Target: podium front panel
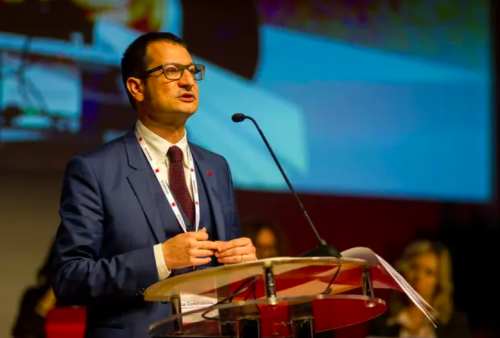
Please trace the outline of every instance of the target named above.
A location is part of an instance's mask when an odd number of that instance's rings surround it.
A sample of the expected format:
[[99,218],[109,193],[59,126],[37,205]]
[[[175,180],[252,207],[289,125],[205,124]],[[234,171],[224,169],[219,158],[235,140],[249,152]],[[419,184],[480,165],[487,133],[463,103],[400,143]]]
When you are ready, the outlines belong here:
[[[386,308],[385,302],[380,299],[358,295],[318,295],[309,297],[291,297],[279,298],[276,305],[268,305],[265,299],[246,301],[239,301],[232,303],[216,305],[207,310],[198,310],[207,314],[208,319],[175,328],[172,324],[177,320],[177,316],[173,316],[152,325],[149,334],[152,337],[232,337],[237,336],[236,332],[241,325],[241,321],[249,318],[258,319],[260,330],[260,337],[292,337],[292,325],[295,318],[311,317],[315,333],[337,329],[369,320],[385,312]],[[214,310],[225,313],[224,317],[213,317]]]

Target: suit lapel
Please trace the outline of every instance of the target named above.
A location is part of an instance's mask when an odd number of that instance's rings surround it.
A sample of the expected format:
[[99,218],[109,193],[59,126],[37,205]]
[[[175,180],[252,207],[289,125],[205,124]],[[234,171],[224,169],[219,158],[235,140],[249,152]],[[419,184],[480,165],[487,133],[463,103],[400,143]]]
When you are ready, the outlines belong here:
[[[190,144],[190,149],[194,160],[197,173],[197,179],[201,178],[198,184],[204,184],[205,189],[211,206],[219,239],[225,241],[226,237],[225,224],[223,215],[221,205],[216,193],[217,179],[220,179],[210,166],[210,163],[208,162],[203,154],[197,147]],[[207,175],[209,171],[212,175]],[[201,222],[199,226],[202,226]]]
[[134,130],[130,130],[124,137],[125,146],[128,158],[129,166],[135,170],[127,178],[132,188],[136,195],[148,221],[148,223],[155,236],[158,243],[164,242],[166,239],[165,231],[162,225],[159,209],[157,202],[159,199],[155,197],[155,184],[158,185],[144,154],[142,151],[136,138]]
[[[161,189],[141,148],[136,138],[134,128],[124,136],[124,141],[128,159],[129,166],[134,170],[127,178],[133,190],[136,195],[148,221],[148,223],[158,242],[159,243],[166,241],[166,235],[162,220],[167,223],[171,223],[165,218],[170,218],[177,224],[175,216],[167,204],[162,203],[165,198]],[[197,173],[198,184],[204,184],[213,214],[218,235],[221,240],[226,240],[226,232],[224,219],[220,202],[216,193],[217,189],[217,180],[221,179],[211,167],[204,155],[197,147],[190,144],[190,149],[192,153]],[[164,213],[159,211],[167,208]],[[157,196],[160,191],[162,196]],[[207,174],[211,171],[211,175]]]

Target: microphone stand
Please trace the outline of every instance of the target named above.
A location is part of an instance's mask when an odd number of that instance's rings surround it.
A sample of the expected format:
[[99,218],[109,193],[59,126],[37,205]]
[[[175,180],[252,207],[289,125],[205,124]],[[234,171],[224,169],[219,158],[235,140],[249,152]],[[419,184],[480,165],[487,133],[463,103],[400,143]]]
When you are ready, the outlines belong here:
[[251,116],[247,116],[238,112],[232,116],[233,122],[238,123],[243,121],[246,119],[251,120],[257,129],[266,146],[274,160],[288,186],[298,203],[307,222],[317,241],[317,247],[309,250],[299,256],[301,257],[335,257],[340,259],[341,255],[335,246],[329,244],[323,239],[320,236],[294,188],[284,171],[275,154],[258,124]]

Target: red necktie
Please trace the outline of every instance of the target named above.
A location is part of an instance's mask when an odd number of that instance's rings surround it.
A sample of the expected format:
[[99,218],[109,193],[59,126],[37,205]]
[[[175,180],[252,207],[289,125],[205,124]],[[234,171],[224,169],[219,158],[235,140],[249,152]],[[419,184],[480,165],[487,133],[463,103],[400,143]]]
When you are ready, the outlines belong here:
[[191,198],[185,177],[183,165],[183,153],[181,149],[176,146],[173,146],[168,149],[167,155],[169,162],[169,186],[171,191],[177,200],[177,201],[189,220],[190,224],[186,224],[186,231],[194,231],[195,211],[194,204]]

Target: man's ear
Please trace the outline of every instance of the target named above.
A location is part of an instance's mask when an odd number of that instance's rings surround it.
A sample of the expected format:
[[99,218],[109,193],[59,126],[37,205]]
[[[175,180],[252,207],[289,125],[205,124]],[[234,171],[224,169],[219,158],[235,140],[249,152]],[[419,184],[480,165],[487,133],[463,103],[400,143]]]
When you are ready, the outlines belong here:
[[130,94],[134,97],[136,101],[141,102],[144,100],[144,83],[141,79],[132,77],[129,77],[126,82],[126,87]]

